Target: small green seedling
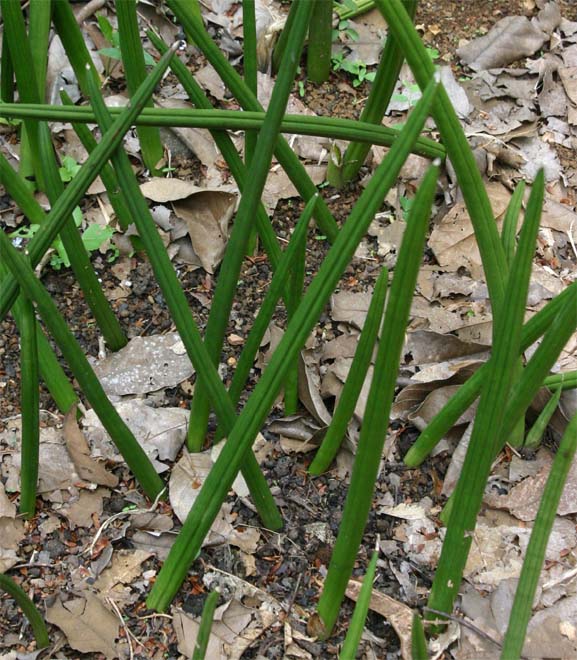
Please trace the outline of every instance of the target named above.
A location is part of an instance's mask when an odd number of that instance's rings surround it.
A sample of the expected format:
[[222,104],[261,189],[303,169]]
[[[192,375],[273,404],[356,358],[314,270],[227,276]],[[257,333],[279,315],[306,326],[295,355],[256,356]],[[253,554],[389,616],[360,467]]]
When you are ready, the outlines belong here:
[[[119,32],[115,30],[109,20],[104,15],[97,15],[97,19],[101,32],[110,45],[110,47],[101,48],[98,52],[99,54],[114,60],[122,60],[121,56],[119,36]],[[146,66],[154,66],[155,62],[151,55],[147,51],[143,51]]]

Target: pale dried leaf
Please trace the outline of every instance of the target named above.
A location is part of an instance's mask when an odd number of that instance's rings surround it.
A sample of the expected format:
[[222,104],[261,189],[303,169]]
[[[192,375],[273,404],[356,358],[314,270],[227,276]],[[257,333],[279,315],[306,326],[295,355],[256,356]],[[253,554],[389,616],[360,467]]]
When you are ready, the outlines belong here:
[[[174,461],[186,438],[188,424],[189,410],[176,407],[155,408],[148,406],[144,400],[136,399],[116,403],[116,409],[148,456],[159,473],[169,469],[164,461]],[[97,417],[93,410],[89,410],[83,419],[86,436],[92,448],[93,454],[118,462],[124,461]]]
[[106,609],[99,599],[91,594],[87,594],[85,598],[76,598],[63,603],[58,601],[46,610],[46,620],[60,628],[66,636],[71,647],[83,653],[95,652],[100,653],[111,659],[119,657],[119,649],[116,643],[119,633],[119,622],[116,616]]
[[[410,660],[411,656],[411,633],[413,613],[411,608],[383,593],[373,589],[371,595],[369,608],[384,617],[392,626],[399,638],[401,645],[401,655],[404,660]],[[346,591],[346,596],[356,602],[358,599],[362,582],[352,579],[348,583]]]
[[132,338],[124,348],[95,364],[94,369],[106,392],[113,395],[143,394],[167,387],[175,387],[194,373],[194,369],[187,355],[183,344],[178,334],[174,332],[163,335]]
[[458,56],[474,70],[489,69],[505,66],[523,57],[531,55],[541,48],[547,39],[547,35],[535,26],[524,16],[507,16],[496,23],[488,34],[473,40],[467,44],[457,49]]
[[104,465],[91,457],[88,443],[77,422],[77,408],[74,404],[64,417],[63,432],[68,452],[81,479],[97,484],[112,487],[118,486],[118,478],[106,469]]

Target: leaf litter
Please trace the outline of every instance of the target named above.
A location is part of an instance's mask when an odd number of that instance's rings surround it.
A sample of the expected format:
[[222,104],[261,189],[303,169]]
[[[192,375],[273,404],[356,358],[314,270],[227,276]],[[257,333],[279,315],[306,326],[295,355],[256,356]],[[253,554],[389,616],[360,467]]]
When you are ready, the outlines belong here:
[[[332,299],[330,309],[302,355],[301,399],[307,411],[288,419],[278,415],[267,425],[261,462],[277,483],[273,492],[289,515],[286,533],[276,536],[259,529],[241,483],[224,506],[207,555],[219,568],[203,562],[191,572],[189,594],[177,603],[170,619],[139,619],[143,597],[179,526],[171,512],[182,520],[215,455],[181,453],[187,426],[185,386],[195,374],[175,333],[134,336],[131,347],[97,363],[98,376],[160,471],[171,470],[169,502],[147,503],[131,489],[116,453],[91,411],[83,419],[85,438],[71,415],[63,424],[45,417],[41,440],[40,514],[35,528],[17,519],[19,420],[9,419],[1,435],[0,568],[18,570],[21,578],[47,597],[47,618],[62,630],[73,653],[99,652],[108,657],[126,657],[130,645],[143,649],[160,630],[171,641],[154,646],[149,658],[167,649],[189,655],[196,636],[201,605],[207,590],[219,586],[222,604],[211,637],[212,657],[239,657],[252,646],[274,657],[310,657],[337,652],[336,646],[320,646],[302,626],[324,576],[342,502],[340,480],[362,421],[370,371],[336,469],[317,480],[307,480],[293,453],[309,449],[329,421],[347,375],[366,314],[374,272],[380,263],[392,267],[404,227],[401,200],[413,193],[423,166],[416,161],[403,174],[385,217],[375,219],[363,248]],[[412,605],[423,603],[445,531],[438,523],[439,506],[459,473],[458,460],[474,410],[465,413],[421,472],[394,469],[415,435],[489,354],[492,316],[470,222],[448,166],[444,205],[438,209],[429,243],[432,257],[423,265],[412,313],[387,451],[388,463],[377,492],[376,529],[387,537],[380,546],[391,567],[382,560],[380,588],[375,588],[365,637],[366,654],[380,652],[398,635],[402,656],[407,657]],[[457,80],[455,67],[441,67],[442,77],[484,171],[491,179],[487,189],[499,224],[515,183],[521,176],[530,183],[538,165],[545,165],[548,185],[528,316],[575,278],[576,215],[574,211],[575,162],[561,148],[574,149],[577,132],[577,24],[563,18],[557,3],[541,1],[529,4],[528,16],[505,16],[484,35],[457,49],[468,80]],[[467,568],[461,611],[480,629],[500,640],[535,513],[536,500],[551,464],[551,449],[543,448],[534,458],[505,454],[490,480]],[[186,148],[174,178],[146,180],[142,191],[156,206],[153,213],[176,264],[201,270],[194,283],[196,299],[210,304],[211,280],[225,246],[237,194],[205,134],[181,131],[176,136]],[[533,658],[548,653],[566,657],[575,653],[575,588],[574,476],[571,472],[550,542],[526,647]],[[286,200],[296,193],[280,168],[273,166],[263,200],[277,223],[281,239],[290,236],[282,223],[299,209]],[[495,645],[455,622],[445,640],[432,640],[431,651],[437,658],[460,636],[460,648],[450,647],[453,658],[495,654]],[[242,19],[237,4],[207,1],[209,24],[220,31],[223,48],[236,57]],[[368,64],[384,27],[367,16],[357,19],[360,44],[348,41],[344,52],[350,60],[363,54]],[[292,144],[318,184],[324,179],[325,141],[298,137]],[[235,106],[207,66],[198,78],[225,107]],[[116,281],[125,284],[116,301],[134,297],[135,260],[128,260]],[[571,398],[565,394],[551,432],[562,434]],[[168,81],[160,105],[183,105],[177,88]],[[270,44],[280,12],[275,5],[262,25]],[[229,337],[246,337],[242,313],[234,312]],[[312,113],[318,99],[291,99],[296,112]],[[575,339],[559,361],[561,369],[575,368]],[[384,123],[401,121],[408,104],[391,107]],[[347,195],[338,192],[331,201],[338,214],[346,215]],[[411,90],[412,76],[404,68],[398,94]],[[248,268],[259,284],[266,280],[257,261]],[[11,626],[3,648],[14,648],[17,642]],[[322,535],[313,531],[310,520],[321,518]],[[233,339],[226,350],[231,357],[242,343]],[[434,37],[440,33],[431,22],[422,29]],[[261,75],[262,101],[271,79]],[[354,600],[359,581],[352,580],[348,593]],[[148,19],[164,24],[162,14],[149,12]],[[321,245],[313,242],[312,258],[320,258]],[[229,377],[225,361],[219,367],[224,378]],[[138,144],[129,141],[128,148],[138,155]],[[56,45],[51,60],[58,70]],[[61,139],[72,144],[69,129]]]

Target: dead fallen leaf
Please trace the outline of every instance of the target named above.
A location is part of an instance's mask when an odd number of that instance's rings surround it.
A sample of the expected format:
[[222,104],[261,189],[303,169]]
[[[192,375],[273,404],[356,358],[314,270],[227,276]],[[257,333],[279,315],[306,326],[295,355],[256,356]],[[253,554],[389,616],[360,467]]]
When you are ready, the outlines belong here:
[[507,16],[496,23],[488,34],[473,40],[456,50],[459,57],[474,70],[489,69],[505,66],[523,57],[531,55],[541,48],[547,39],[547,35],[531,23],[526,16]]
[[[170,407],[154,408],[146,404],[146,400],[135,399],[116,403],[116,409],[145,451],[159,473],[165,472],[169,468],[163,461],[174,461],[185,440],[188,423],[189,411],[178,407]],[[93,455],[103,457],[118,462],[125,462],[122,458],[93,410],[89,410],[83,419],[86,436],[91,446]]]
[[[385,594],[377,590],[373,589],[371,595],[369,607],[372,610],[380,614],[390,623],[397,634],[401,644],[401,655],[404,660],[409,660],[411,657],[411,634],[413,611],[409,607]],[[352,579],[348,583],[346,591],[346,596],[356,602],[358,599],[362,582]]]
[[106,469],[103,464],[93,459],[90,454],[90,449],[84,435],[80,429],[77,422],[77,408],[74,404],[64,417],[63,432],[68,452],[81,479],[96,484],[108,486],[112,488],[118,486],[118,478]]
[[134,579],[141,575],[141,564],[153,554],[151,552],[140,549],[133,550],[119,550],[113,554],[112,562],[109,567],[102,572],[94,584],[94,588],[98,590],[100,599],[112,598],[116,602],[123,602],[129,600],[130,594],[130,590],[124,585],[129,585]]
[[77,598],[64,602],[58,601],[46,610],[46,620],[60,628],[66,636],[71,647],[83,653],[95,652],[102,653],[109,659],[117,658],[120,654],[116,640],[119,634],[119,622],[116,616],[109,611],[95,595],[88,594],[82,598]]
[[193,374],[194,370],[179,335],[174,332],[161,335],[132,338],[125,347],[97,363],[94,367],[95,372],[107,393],[116,395],[143,394],[168,387],[175,387]]

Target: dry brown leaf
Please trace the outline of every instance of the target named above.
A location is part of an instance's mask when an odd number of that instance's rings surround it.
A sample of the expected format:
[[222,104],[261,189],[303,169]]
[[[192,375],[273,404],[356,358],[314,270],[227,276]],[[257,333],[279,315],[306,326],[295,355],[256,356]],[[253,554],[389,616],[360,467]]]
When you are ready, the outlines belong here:
[[116,487],[118,484],[118,478],[107,470],[104,465],[91,457],[88,443],[77,422],[77,408],[74,404],[64,417],[63,432],[68,452],[81,479],[88,482],[111,487]]
[[98,517],[102,514],[103,508],[103,498],[110,496],[110,490],[99,488],[94,491],[80,491],[78,499],[71,504],[64,507],[62,512],[70,522],[72,528],[76,526],[91,528],[94,524],[93,515]]
[[[160,474],[169,468],[163,461],[174,461],[185,440],[188,424],[189,411],[178,407],[154,408],[146,404],[146,400],[134,399],[116,403],[116,410],[130,429]],[[125,462],[93,411],[89,410],[83,420],[86,435],[92,448],[93,455],[102,456],[117,462]]]
[[46,620],[60,628],[66,636],[71,647],[83,653],[95,652],[104,654],[108,659],[118,658],[120,654],[116,641],[119,634],[119,619],[107,609],[97,597],[88,593],[85,598],[75,598],[64,603],[59,601],[46,610]]
[[125,347],[96,364],[94,369],[106,392],[113,395],[143,394],[167,387],[175,387],[193,374],[194,370],[179,335],[173,332],[162,335],[132,338]]
[[523,57],[531,55],[541,48],[547,39],[547,35],[535,26],[524,16],[507,16],[496,23],[488,34],[471,41],[457,50],[458,56],[474,70],[489,69],[506,66]]
[[[371,595],[369,607],[372,610],[380,614],[390,623],[397,634],[401,644],[401,655],[404,660],[409,660],[411,657],[411,634],[413,611],[409,607],[385,594],[373,589]],[[356,602],[358,599],[362,582],[351,579],[348,583],[346,591],[346,596]]]
[[142,574],[141,564],[153,554],[148,551],[140,549],[134,550],[121,550],[113,554],[111,565],[102,572],[94,584],[94,588],[99,592],[99,597],[103,599],[110,598],[117,602],[126,600],[129,594],[129,590],[123,585],[128,585],[136,578]]

